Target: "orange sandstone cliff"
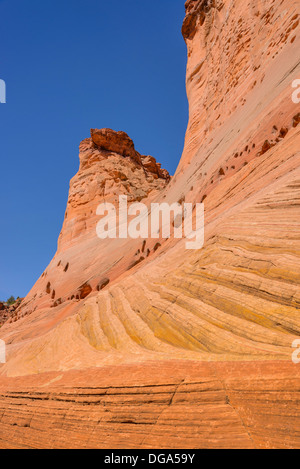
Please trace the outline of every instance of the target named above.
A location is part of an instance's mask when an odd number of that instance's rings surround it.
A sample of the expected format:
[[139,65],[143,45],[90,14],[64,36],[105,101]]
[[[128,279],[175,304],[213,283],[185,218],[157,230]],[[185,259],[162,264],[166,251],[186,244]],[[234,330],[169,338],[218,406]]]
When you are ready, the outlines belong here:
[[[300,366],[292,363],[292,342],[300,336],[300,273],[300,121],[299,106],[292,101],[292,82],[300,76],[300,9],[298,1],[247,0],[188,0],[182,32],[188,49],[187,86],[190,114],[183,155],[173,179],[152,157],[139,155],[128,135],[107,129],[91,131],[91,137],[80,144],[80,172],[72,179],[66,214],[55,257],[14,315],[1,329],[0,338],[7,344],[7,363],[0,366],[0,447],[98,448],[300,448]],[[116,202],[120,194],[128,195],[130,201],[157,202],[205,202],[205,244],[203,250],[186,251],[184,240],[99,240],[96,235],[96,207],[103,201]]]
[[135,264],[150,255],[150,248],[153,252],[153,245],[149,243],[142,249],[143,239],[129,244],[124,240],[99,240],[96,234],[96,226],[100,218],[96,213],[98,205],[105,202],[118,205],[120,195],[127,195],[128,203],[154,200],[168,184],[170,176],[153,157],[141,155],[136,151],[133,142],[126,133],[113,131],[109,129],[91,129],[91,137],[80,143],[80,166],[78,172],[71,182],[64,223],[59,237],[57,253],[48,267],[34,286],[11,322],[37,311],[42,311],[62,305],[65,307],[85,298],[92,292],[97,292]]

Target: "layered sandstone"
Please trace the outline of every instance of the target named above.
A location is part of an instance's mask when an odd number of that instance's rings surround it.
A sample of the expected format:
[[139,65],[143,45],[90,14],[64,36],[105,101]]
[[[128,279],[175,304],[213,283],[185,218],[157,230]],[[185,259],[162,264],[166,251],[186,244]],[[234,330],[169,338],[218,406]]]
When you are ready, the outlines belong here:
[[[0,369],[3,380],[0,388],[3,426],[7,437],[0,433],[0,444],[4,447],[201,447],[299,447],[299,368],[291,362],[292,342],[300,336],[299,310],[300,306],[299,268],[300,246],[300,141],[299,108],[291,99],[293,80],[300,77],[299,1],[284,0],[279,4],[271,0],[259,0],[246,4],[241,0],[188,0],[183,31],[188,50],[187,81],[190,115],[183,155],[175,175],[171,181],[152,158],[139,155],[125,135],[105,130],[92,132],[92,137],[80,145],[80,173],[72,180],[66,216],[56,256],[25,301],[17,323],[4,325],[0,337],[7,342],[8,360]],[[128,195],[132,200],[205,203],[205,247],[193,252],[185,250],[185,242],[173,239],[145,240],[117,240],[100,244],[95,235],[95,212],[98,202],[115,199],[120,193]],[[49,415],[55,436],[47,443],[44,421]],[[69,414],[67,423],[63,419],[67,410]]]
[[220,364],[173,362],[168,361],[159,368],[155,362],[142,365],[112,367],[93,370],[46,374],[32,377],[9,379],[3,378],[0,384],[0,413],[1,417],[0,444],[1,448],[85,448],[124,449],[147,448],[170,449],[217,448],[263,449],[300,447],[298,434],[300,387],[300,370],[290,364],[274,362],[264,363],[246,362]]

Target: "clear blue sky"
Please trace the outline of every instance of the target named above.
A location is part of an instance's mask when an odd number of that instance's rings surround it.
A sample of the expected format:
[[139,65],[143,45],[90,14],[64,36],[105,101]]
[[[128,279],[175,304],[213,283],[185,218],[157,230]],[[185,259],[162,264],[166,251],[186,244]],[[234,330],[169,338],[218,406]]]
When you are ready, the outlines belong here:
[[134,141],[137,151],[154,156],[173,174],[181,157],[188,115],[185,87],[186,47],[181,34],[181,27],[184,15],[184,0],[41,0],[0,0],[0,78],[7,82],[7,104],[0,104],[0,144],[1,168],[0,199],[1,203],[0,224],[0,301],[12,295],[25,296],[52,258],[56,250],[57,240],[62,224],[67,200],[69,181],[78,170],[78,146],[81,140],[90,136],[90,128],[106,127],[126,131]]

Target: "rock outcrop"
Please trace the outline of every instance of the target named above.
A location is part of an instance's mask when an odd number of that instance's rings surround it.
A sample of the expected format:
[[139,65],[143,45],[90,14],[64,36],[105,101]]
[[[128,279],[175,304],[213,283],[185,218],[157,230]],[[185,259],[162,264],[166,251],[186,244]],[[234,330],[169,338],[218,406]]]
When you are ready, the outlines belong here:
[[[186,3],[187,15],[182,28],[188,51],[187,82],[190,115],[183,155],[175,175],[171,181],[152,158],[139,155],[127,135],[107,131],[92,131],[92,137],[80,145],[80,171],[71,182],[69,201],[56,256],[25,300],[17,324],[5,324],[0,333],[7,346],[8,362],[0,367],[0,447],[66,447],[143,448],[214,447],[299,448],[299,409],[300,391],[299,368],[292,363],[292,342],[300,336],[300,285],[299,267],[300,245],[300,139],[299,108],[292,100],[292,81],[300,77],[300,14],[298,1],[259,0],[246,4],[241,0],[191,0]],[[184,240],[171,239],[141,240],[116,240],[100,244],[95,235],[96,205],[104,200],[111,201],[121,193],[134,200],[197,203],[205,200],[205,244],[202,250],[187,252]]]
[[12,304],[11,304],[0,302],[0,327],[6,322],[9,320],[13,322],[17,321],[18,315],[18,309],[22,303],[23,299],[19,298]]
[[140,155],[136,151],[132,139],[124,132],[116,132],[110,129],[91,129],[91,137],[92,141],[99,149],[118,154],[125,157],[129,157],[141,164],[141,160]]
[[[124,250],[124,240],[99,240],[96,235],[96,226],[100,218],[96,213],[98,205],[105,202],[112,203],[118,209],[119,195],[127,195],[128,204],[141,201],[148,204],[162,193],[169,183],[170,176],[153,157],[141,155],[135,150],[133,142],[125,132],[118,132],[108,129],[91,129],[91,137],[81,142],[79,150],[80,167],[78,172],[71,181],[64,223],[59,237],[57,253],[52,261],[26,298],[18,312],[19,319],[37,311],[41,311],[85,299],[92,292],[96,292],[104,275],[111,281],[130,268],[136,261],[142,259],[139,255],[143,241],[135,240]],[[147,248],[153,251],[155,241],[148,243]],[[9,321],[15,321],[15,317]]]

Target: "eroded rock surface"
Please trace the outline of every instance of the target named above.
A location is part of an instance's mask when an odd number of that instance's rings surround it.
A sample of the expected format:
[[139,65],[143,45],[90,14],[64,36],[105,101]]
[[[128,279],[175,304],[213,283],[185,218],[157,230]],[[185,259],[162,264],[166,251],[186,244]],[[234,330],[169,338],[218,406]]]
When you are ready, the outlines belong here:
[[0,439],[0,448],[79,448],[130,449],[143,448],[172,449],[185,448],[222,449],[226,448],[249,449],[295,448],[299,446],[298,428],[300,390],[299,386],[300,370],[285,362],[219,364],[187,362],[162,362],[158,368],[157,363],[142,365],[131,365],[62,373],[46,374],[32,377],[11,379],[3,378],[0,383],[0,412],[1,416]]
[[18,317],[18,308],[19,308],[21,304],[23,299],[18,298],[14,303],[10,305],[6,303],[0,302],[0,328],[5,322],[9,321],[13,322],[17,321]]

